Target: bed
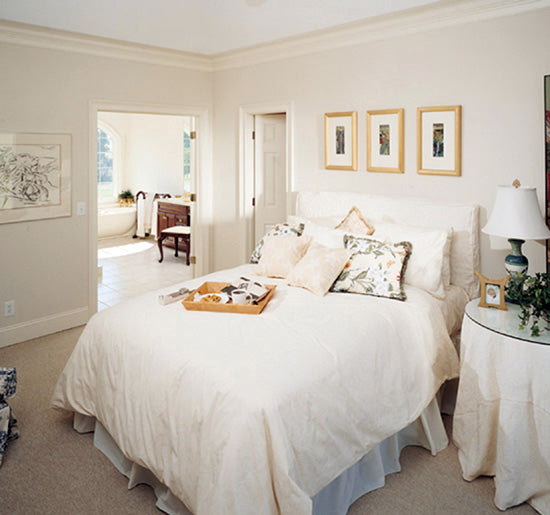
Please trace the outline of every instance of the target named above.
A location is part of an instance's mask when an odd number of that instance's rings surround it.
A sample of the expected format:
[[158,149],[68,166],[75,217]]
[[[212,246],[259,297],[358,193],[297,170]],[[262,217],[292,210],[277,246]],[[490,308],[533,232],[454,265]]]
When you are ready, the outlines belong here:
[[436,397],[443,384],[458,375],[458,356],[451,337],[460,326],[465,302],[478,291],[474,271],[478,264],[478,209],[472,206],[354,194],[299,192],[296,201],[296,215],[307,218],[340,217],[354,206],[383,220],[432,227],[451,228],[450,280],[442,299],[414,286],[406,286],[406,302],[365,295],[330,293],[322,297],[286,284],[285,280],[255,276],[257,265],[249,264],[188,281],[186,287],[196,287],[206,280],[227,281],[243,276],[278,285],[275,294],[261,316],[185,311],[179,303],[163,306],[157,302],[157,294],[175,290],[181,284],[127,301],[95,315],[86,326],[53,392],[52,405],[75,413],[74,428],[80,431],[95,431],[94,442],[133,483],[146,482],[154,486],[159,508],[169,513],[300,514],[344,514],[353,501],[366,492],[383,485],[385,474],[399,470],[399,451],[406,445],[422,445],[435,454],[448,444]]

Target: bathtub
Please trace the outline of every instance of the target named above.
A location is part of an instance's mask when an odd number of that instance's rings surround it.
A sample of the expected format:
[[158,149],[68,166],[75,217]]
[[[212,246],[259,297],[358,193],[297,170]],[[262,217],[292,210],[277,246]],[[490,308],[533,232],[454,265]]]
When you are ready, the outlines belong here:
[[98,239],[134,234],[136,229],[136,206],[122,207],[116,205],[111,206],[101,207],[98,210]]

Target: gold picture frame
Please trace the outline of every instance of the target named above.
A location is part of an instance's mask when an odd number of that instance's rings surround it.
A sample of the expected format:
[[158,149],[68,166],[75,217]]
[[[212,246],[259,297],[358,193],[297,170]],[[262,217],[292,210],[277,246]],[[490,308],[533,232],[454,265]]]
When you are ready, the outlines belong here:
[[357,111],[352,112],[337,112],[325,114],[325,168],[333,170],[346,170],[357,171]]
[[479,306],[482,307],[491,307],[503,310],[507,310],[505,299],[505,285],[511,276],[509,275],[501,279],[495,280],[489,279],[476,271],[475,273],[480,280],[480,293],[481,291]]
[[367,111],[367,171],[373,172],[404,173],[404,108],[396,109],[372,110]]
[[461,105],[453,106],[425,107],[417,107],[417,172],[421,174],[455,176],[461,176]]

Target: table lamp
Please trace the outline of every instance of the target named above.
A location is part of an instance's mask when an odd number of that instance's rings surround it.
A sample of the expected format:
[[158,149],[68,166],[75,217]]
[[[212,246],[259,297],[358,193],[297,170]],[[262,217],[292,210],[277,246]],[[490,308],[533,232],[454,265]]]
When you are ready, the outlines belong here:
[[544,222],[540,210],[536,194],[536,188],[521,186],[517,178],[511,186],[498,186],[496,197],[492,212],[486,225],[481,230],[487,234],[507,238],[511,246],[512,251],[505,259],[505,269],[513,276],[527,273],[528,265],[528,259],[522,254],[521,247],[526,240],[541,240],[550,238],[550,232]]

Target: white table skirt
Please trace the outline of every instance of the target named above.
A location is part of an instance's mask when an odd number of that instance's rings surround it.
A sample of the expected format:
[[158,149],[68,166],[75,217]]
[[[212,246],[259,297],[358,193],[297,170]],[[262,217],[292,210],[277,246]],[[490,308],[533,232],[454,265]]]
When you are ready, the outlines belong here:
[[511,338],[484,328],[465,315],[462,328],[461,357],[461,374],[454,420],[453,438],[458,448],[464,479],[470,481],[481,475],[494,476],[496,490],[494,502],[501,511],[526,501],[540,513],[550,514],[550,347]]

